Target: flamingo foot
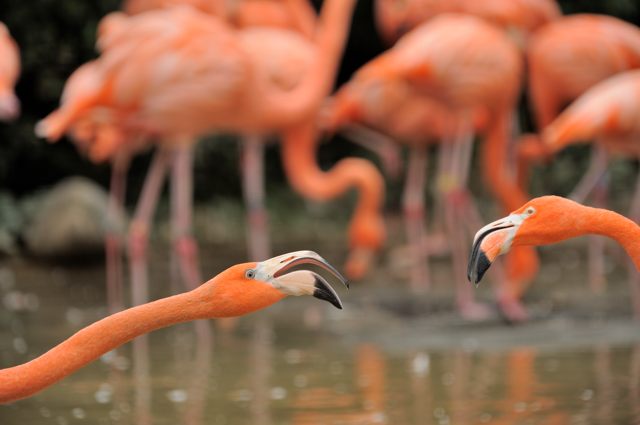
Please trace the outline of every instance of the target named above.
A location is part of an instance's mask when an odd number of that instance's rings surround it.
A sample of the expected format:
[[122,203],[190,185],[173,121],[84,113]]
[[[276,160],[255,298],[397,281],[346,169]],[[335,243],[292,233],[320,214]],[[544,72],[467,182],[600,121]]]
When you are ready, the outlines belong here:
[[347,279],[357,280],[362,279],[368,272],[371,268],[374,260],[374,251],[368,248],[362,247],[354,249],[349,255],[344,267],[345,272]]
[[513,324],[521,323],[525,322],[529,320],[529,315],[527,310],[520,300],[513,298],[507,297],[503,297],[498,300],[498,304],[499,310],[504,319]]
[[215,321],[216,329],[220,330],[224,334],[229,334],[233,332],[236,328],[239,322],[239,318],[233,317],[226,318],[220,318]]
[[174,249],[179,258],[181,271],[185,285],[189,290],[194,289],[201,283],[200,274],[198,270],[198,248],[194,239],[189,236],[180,236],[175,242]]
[[250,233],[248,234],[249,256],[251,261],[260,261],[270,257],[270,252],[269,230],[268,221],[268,215],[264,209],[254,209],[248,213],[247,220],[249,225],[248,228]]
[[466,320],[477,322],[484,321],[492,317],[492,309],[486,304],[475,301],[468,301],[464,303],[459,303],[458,308],[460,315]]

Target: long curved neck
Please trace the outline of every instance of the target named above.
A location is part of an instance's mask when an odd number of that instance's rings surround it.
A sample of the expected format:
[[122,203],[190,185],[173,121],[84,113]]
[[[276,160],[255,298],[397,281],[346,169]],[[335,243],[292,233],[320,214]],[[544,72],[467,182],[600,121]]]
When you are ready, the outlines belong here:
[[352,246],[362,246],[374,249],[380,248],[384,238],[384,230],[381,211],[384,195],[384,180],[376,168],[368,161],[362,159],[348,158],[341,160],[329,171],[325,172],[318,167],[315,156],[316,152],[316,136],[313,124],[309,123],[289,130],[283,136],[282,154],[285,171],[291,184],[304,195],[317,200],[328,200],[336,197],[353,187],[357,189],[360,195],[350,228],[350,242]]
[[300,84],[292,90],[285,91],[279,90],[271,90],[256,101],[260,103],[259,115],[263,122],[271,124],[280,123],[284,126],[294,124],[313,115],[319,108],[323,100],[331,91],[339,63],[349,31],[351,18],[357,0],[325,0],[319,18],[318,33],[316,39],[317,49],[315,53],[315,59],[307,75]]
[[316,32],[317,16],[309,0],[286,0],[288,11],[292,18],[292,22],[296,30],[300,32],[304,37],[310,40],[315,40]]
[[81,330],[63,342],[37,358],[21,365],[0,370],[0,403],[6,403],[27,397],[53,384],[98,358],[105,353],[143,334],[178,323],[206,318],[210,309],[205,300],[197,289],[192,291],[128,309],[105,318]]
[[637,269],[640,271],[640,226],[630,219],[610,210],[586,207],[581,207],[585,209],[583,213],[583,219],[578,221],[578,231],[584,234],[595,234],[605,236],[615,240],[622,246],[633,261]]
[[[498,116],[494,119],[490,127],[483,147],[482,155],[484,179],[505,212],[510,212],[527,202],[528,197],[518,184],[516,178],[510,175],[507,165],[509,161],[508,154],[508,143],[510,135],[510,114],[506,113]],[[538,271],[539,263],[536,251],[531,247],[515,247],[507,256],[507,278],[518,286],[518,291],[522,291],[525,284],[530,282]]]
[[514,211],[527,202],[529,198],[517,184],[516,179],[509,174],[507,166],[509,162],[508,153],[508,142],[510,135],[510,114],[499,114],[493,121],[488,131],[486,139],[484,143],[482,155],[483,167],[485,182],[496,197],[505,212]]

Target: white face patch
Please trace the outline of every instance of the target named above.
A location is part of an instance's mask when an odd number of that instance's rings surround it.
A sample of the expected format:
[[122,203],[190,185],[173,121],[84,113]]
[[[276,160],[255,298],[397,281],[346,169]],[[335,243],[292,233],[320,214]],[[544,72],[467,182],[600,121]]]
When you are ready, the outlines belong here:
[[536,212],[535,208],[531,207],[527,207],[523,213],[519,214],[512,214],[508,216],[504,219],[505,224],[510,223],[514,226],[508,230],[507,237],[501,248],[500,254],[505,254],[510,250],[513,240],[518,229],[524,221]]
[[529,206],[522,214],[511,214],[504,218],[495,221],[486,225],[477,232],[474,238],[474,245],[478,239],[493,229],[499,228],[503,228],[506,235],[504,243],[502,244],[500,254],[504,254],[509,251],[514,237],[521,224],[528,218],[535,213],[535,208]]

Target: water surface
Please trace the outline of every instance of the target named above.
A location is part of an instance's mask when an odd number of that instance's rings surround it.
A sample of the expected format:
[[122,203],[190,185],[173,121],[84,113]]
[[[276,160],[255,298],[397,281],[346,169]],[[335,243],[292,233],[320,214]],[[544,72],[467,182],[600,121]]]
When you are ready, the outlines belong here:
[[[288,299],[271,309],[232,322],[203,322],[209,339],[197,338],[195,325],[187,324],[161,330],[107,355],[54,386],[29,399],[0,408],[0,425],[139,424],[257,424],[608,424],[640,424],[640,333],[628,317],[577,316],[554,314],[520,327],[507,327],[499,321],[469,325],[451,313],[402,315],[400,299],[409,298],[400,282],[389,287],[356,287],[343,295],[345,311],[338,311],[313,299]],[[65,269],[13,261],[0,267],[0,366],[7,367],[31,359],[105,314],[102,268]],[[153,299],[174,291],[167,277],[172,273],[166,261],[156,261],[151,273]],[[206,261],[206,274],[211,275],[237,260]]]

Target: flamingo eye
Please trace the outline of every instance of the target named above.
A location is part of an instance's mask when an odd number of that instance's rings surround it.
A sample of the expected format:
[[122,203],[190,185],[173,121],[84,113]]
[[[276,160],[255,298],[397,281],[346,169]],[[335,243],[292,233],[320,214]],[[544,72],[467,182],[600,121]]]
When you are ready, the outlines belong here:
[[248,269],[245,273],[245,277],[249,279],[254,279],[256,274],[256,273],[254,269]]
[[535,208],[534,208],[530,206],[531,207],[528,207],[525,211],[526,214],[530,216],[531,215],[535,213],[536,212]]

